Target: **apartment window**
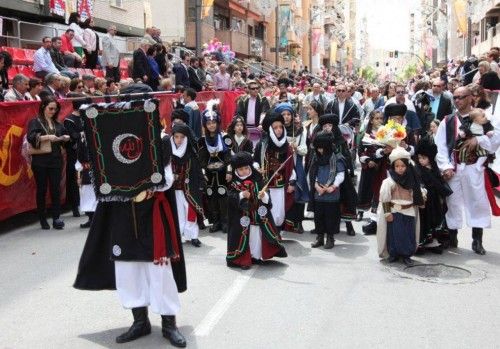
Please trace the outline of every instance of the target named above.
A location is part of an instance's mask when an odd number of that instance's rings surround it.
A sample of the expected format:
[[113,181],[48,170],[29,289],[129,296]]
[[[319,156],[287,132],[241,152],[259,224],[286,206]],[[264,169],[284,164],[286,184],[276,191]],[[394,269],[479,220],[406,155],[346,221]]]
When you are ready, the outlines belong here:
[[249,36],[253,36],[254,34],[253,26],[249,25],[248,26],[248,34]]
[[117,7],[123,8],[123,0],[111,0],[111,5]]

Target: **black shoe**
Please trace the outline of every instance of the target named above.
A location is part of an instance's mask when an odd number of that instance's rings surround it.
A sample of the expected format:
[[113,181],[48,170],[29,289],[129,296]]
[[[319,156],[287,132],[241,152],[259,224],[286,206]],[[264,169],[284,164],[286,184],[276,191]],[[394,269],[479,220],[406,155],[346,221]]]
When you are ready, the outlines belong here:
[[148,318],[148,314],[147,307],[141,307],[139,308],[133,308],[132,310],[134,321],[131,327],[127,331],[116,338],[116,343],[124,343],[129,342],[151,333],[151,325]]
[[453,248],[457,248],[458,246],[458,240],[457,236],[458,234],[457,230],[455,230],[449,229],[449,247]]
[[356,220],[357,221],[359,222],[363,220],[364,212],[365,211],[358,211],[357,215]]
[[263,264],[263,261],[259,259],[253,258],[251,258],[252,264],[260,265]]
[[86,223],[80,224],[80,228],[84,229],[89,228],[90,228],[92,222],[90,221],[92,220],[88,220]]
[[324,245],[324,236],[322,234],[318,234],[315,242],[311,244],[312,249],[313,248],[317,248]]
[[40,224],[42,229],[44,230],[48,230],[50,229],[50,225],[49,224],[45,218],[41,219],[40,220]]
[[78,208],[73,208],[72,211],[73,217],[80,217],[81,215]]
[[348,236],[355,236],[356,234],[353,227],[352,222],[347,221],[346,224],[346,232]]
[[486,254],[486,250],[484,248],[482,244],[482,241],[478,240],[473,240],[472,245],[472,250],[477,254],[481,255],[485,255]]
[[371,222],[367,224],[362,226],[362,231],[363,231],[365,235],[375,235],[377,231],[377,222],[372,220]]
[[201,247],[201,241],[198,239],[192,239],[191,242],[192,245],[196,247]]
[[393,263],[398,261],[398,257],[394,256],[390,256],[388,259],[388,263]]
[[326,243],[324,246],[324,249],[332,249],[334,247],[334,243],[335,241],[332,236],[327,236]]
[[407,266],[412,266],[416,263],[409,257],[405,257],[403,260],[403,263]]
[[310,234],[316,234],[316,233],[315,229],[311,229],[313,230],[310,230]]
[[175,316],[162,315],[162,333],[164,338],[168,339],[173,346],[182,348],[187,346],[185,337],[181,334],[176,325],[176,321]]
[[218,231],[222,230],[222,227],[221,223],[217,222],[218,223],[214,223],[209,229],[210,234],[211,233],[214,233]]
[[298,228],[297,226],[296,233],[299,234],[303,234],[304,232],[303,226],[302,223],[303,222],[299,223]]
[[53,224],[52,224],[54,229],[61,230],[63,229],[65,225],[64,221],[63,221],[59,218],[53,220]]

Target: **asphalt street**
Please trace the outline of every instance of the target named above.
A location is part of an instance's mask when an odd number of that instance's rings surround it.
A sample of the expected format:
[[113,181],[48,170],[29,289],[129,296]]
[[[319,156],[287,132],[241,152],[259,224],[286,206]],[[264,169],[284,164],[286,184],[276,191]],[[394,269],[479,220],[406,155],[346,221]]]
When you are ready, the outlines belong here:
[[[346,236],[343,225],[334,250],[310,249],[314,234],[283,234],[289,258],[275,260],[246,271],[230,269],[225,266],[226,234],[202,232],[200,239],[204,245],[199,248],[184,244],[187,261],[188,291],[181,295],[182,310],[178,318],[178,325],[187,338],[189,348],[477,348],[499,348],[500,338],[498,324],[500,317],[500,219],[494,219],[493,228],[485,232],[484,244],[488,254],[480,257],[470,250],[471,239],[470,230],[459,231],[459,249],[449,250],[442,255],[425,255],[415,259],[420,263],[442,263],[463,268],[440,276],[432,282],[415,279],[398,265],[388,265],[379,261],[376,250],[376,237],[361,235],[361,223],[355,223],[356,237]],[[36,223],[0,234],[0,348],[154,348],[171,346],[161,335],[159,315],[149,314],[154,328],[152,334],[129,344],[115,344],[114,338],[129,327],[132,321],[131,312],[121,308],[115,291],[87,292],[73,289],[72,285],[87,232],[77,226],[86,219],[65,216],[67,229],[42,231]],[[305,229],[312,229],[313,223],[306,220]]]

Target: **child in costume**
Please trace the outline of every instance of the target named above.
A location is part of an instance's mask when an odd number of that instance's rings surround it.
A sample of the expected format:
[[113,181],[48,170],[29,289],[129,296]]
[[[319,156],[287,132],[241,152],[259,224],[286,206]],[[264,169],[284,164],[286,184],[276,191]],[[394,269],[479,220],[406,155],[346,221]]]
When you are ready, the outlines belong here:
[[296,177],[294,169],[293,155],[293,151],[287,140],[287,135],[284,126],[284,120],[283,116],[273,111],[269,111],[264,118],[263,123],[264,136],[255,147],[254,158],[255,164],[263,176],[265,182],[270,181],[269,188],[272,204],[272,213],[276,226],[281,227],[285,219],[285,212],[290,209],[293,203],[293,193],[295,189],[295,181]]
[[296,174],[296,184],[293,199],[293,203],[290,208],[286,213],[284,228],[285,231],[303,233],[302,221],[304,220],[304,213],[305,205],[309,200],[309,190],[307,180],[307,176],[304,165],[304,158],[307,154],[308,149],[306,132],[304,132],[300,118],[296,113],[291,103],[281,103],[276,106],[275,111],[283,116],[287,139],[294,152],[294,170]]
[[394,262],[401,258],[405,264],[410,266],[415,263],[410,257],[415,253],[419,239],[420,228],[419,227],[419,207],[423,207],[424,201],[425,189],[421,189],[420,182],[411,161],[411,156],[409,152],[398,146],[391,153],[389,157],[391,165],[389,171],[389,176],[382,183],[380,191],[380,203],[378,209],[377,239],[378,243],[378,250],[380,258],[387,258],[390,263]]
[[287,257],[286,251],[280,241],[279,231],[275,225],[271,211],[271,202],[269,194],[264,188],[263,179],[259,172],[252,168],[253,158],[248,152],[239,152],[231,158],[232,176],[228,197],[228,250],[226,258],[228,267],[238,267],[242,269],[248,269],[254,263],[274,257]]
[[[315,155],[313,158],[309,174],[309,179],[311,191],[311,204],[313,208],[314,215],[315,231],[317,235],[316,241],[310,247],[316,248],[324,245],[326,250],[334,247],[334,234],[339,233],[340,227],[341,212],[340,203],[340,186],[345,179],[346,166],[341,156],[336,154],[334,150],[333,134],[322,131],[315,136],[314,143]],[[326,234],[326,244],[323,242]]]
[[477,161],[481,157],[486,157],[489,153],[478,145],[476,147],[473,151],[470,151],[464,142],[472,137],[485,135],[491,138],[494,134],[494,128],[491,123],[487,118],[484,110],[475,107],[469,114],[470,123],[464,121],[460,127],[460,131],[459,132],[460,138],[456,145],[455,156],[458,157],[459,161],[464,163]]
[[172,158],[171,162],[174,179],[173,187],[175,191],[178,218],[179,222],[179,229],[184,239],[189,240],[193,246],[200,247],[201,243],[199,239],[199,227],[197,223],[198,217],[203,217],[203,210],[201,202],[201,189],[202,175],[197,156],[193,149],[189,140],[190,134],[190,129],[187,125],[176,124],[172,129],[172,134],[169,140],[172,154]]
[[235,155],[237,153],[241,151],[245,151],[251,154],[253,153],[253,144],[248,137],[248,131],[243,118],[239,116],[235,116],[230,124],[227,129],[227,133],[224,137],[224,142],[231,150],[231,155]]
[[440,228],[443,224],[445,220],[445,200],[447,196],[451,195],[451,189],[442,177],[435,161],[437,150],[437,146],[425,138],[420,140],[416,150],[418,161],[416,165],[416,169],[424,187],[427,191],[427,200],[424,208],[420,208],[420,239],[418,248],[418,252],[422,253],[427,250],[436,253],[442,253],[442,247],[438,241],[447,241],[440,232]]
[[206,192],[208,211],[208,218],[212,225],[209,230],[212,233],[222,230],[223,232],[227,232],[227,182],[230,178],[228,171],[228,166],[230,162],[231,152],[223,140],[223,136],[220,130],[220,125],[221,121],[219,112],[217,110],[218,100],[212,100],[207,103],[207,107],[202,114],[202,119],[204,131],[204,136],[199,139],[198,146],[199,146],[198,153],[200,164],[204,172],[207,185]]

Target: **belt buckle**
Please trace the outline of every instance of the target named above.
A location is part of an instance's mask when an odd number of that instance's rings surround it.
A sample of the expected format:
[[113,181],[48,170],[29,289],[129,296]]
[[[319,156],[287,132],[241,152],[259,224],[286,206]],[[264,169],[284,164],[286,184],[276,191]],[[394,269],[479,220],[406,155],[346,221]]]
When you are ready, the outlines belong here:
[[402,210],[402,205],[400,204],[394,204],[394,209],[398,210]]

